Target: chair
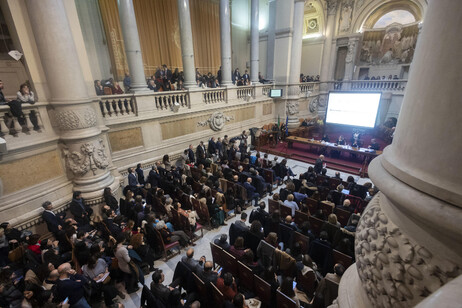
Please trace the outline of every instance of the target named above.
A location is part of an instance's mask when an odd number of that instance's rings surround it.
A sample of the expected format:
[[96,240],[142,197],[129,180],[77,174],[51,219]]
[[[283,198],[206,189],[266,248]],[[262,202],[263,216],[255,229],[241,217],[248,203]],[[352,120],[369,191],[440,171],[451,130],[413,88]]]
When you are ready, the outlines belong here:
[[210,286],[211,291],[214,304],[217,307],[223,307],[224,301],[224,297],[222,293],[215,285],[211,283]]
[[309,220],[309,215],[306,213],[299,211],[296,210],[295,212],[294,221],[297,225],[298,226],[300,227],[303,223],[304,222]]
[[314,272],[315,271],[310,271],[303,275],[299,272],[296,279],[297,281],[297,288],[301,290],[306,293],[309,298],[311,298],[314,292],[315,288],[316,276]]
[[302,251],[303,253],[307,253],[309,249],[309,244],[310,240],[309,237],[302,234],[298,232],[294,232],[293,235],[293,242],[300,242],[302,247]]
[[240,286],[243,287],[248,291],[254,292],[254,275],[252,270],[248,267],[239,261],[237,263],[238,276],[239,275]]
[[326,288],[324,296],[324,303],[325,307],[327,307],[331,305],[334,300],[338,297],[338,292],[339,284],[329,279],[325,279],[326,287]]
[[341,225],[342,226],[346,226],[351,215],[351,211],[350,213],[349,211],[337,208],[335,208],[335,213],[337,217],[337,219]]
[[270,183],[273,187],[274,183],[273,178],[273,170],[269,169],[264,169],[263,172],[263,178],[264,178],[266,183]]
[[281,205],[280,208],[280,214],[281,218],[284,218],[290,215],[291,217],[292,213],[292,209],[284,205]]
[[315,213],[318,207],[318,201],[314,199],[310,198],[306,198],[308,199],[305,199],[305,203],[309,209],[310,213]]
[[355,208],[355,213],[361,213],[364,208],[363,204],[363,200],[360,198],[356,196],[350,195],[346,195],[345,198],[350,200],[351,204],[350,206],[353,208]]
[[280,230],[280,235],[279,242],[283,242],[284,244],[284,249],[289,248],[291,248],[292,244],[293,234],[295,231],[290,227],[283,223],[281,223],[279,224]]
[[221,250],[220,253],[220,258],[222,261],[222,267],[224,268],[225,272],[230,272],[234,277],[238,277],[237,262],[236,258],[224,250]]
[[333,263],[335,264],[339,263],[343,265],[345,269],[349,267],[352,263],[353,265],[353,261],[352,257],[334,249],[333,250]]
[[344,194],[335,190],[331,190],[329,194],[330,194],[332,198],[332,202],[336,205],[340,205],[343,204],[344,196]]
[[342,182],[342,180],[335,178],[330,178],[329,181],[329,186],[331,190],[336,190],[337,186],[341,184]]
[[324,223],[324,221],[318,218],[311,216],[310,215],[309,220],[311,227],[311,229],[316,237],[319,237],[319,235],[321,231],[322,227]]
[[276,210],[280,211],[280,205],[279,201],[275,201],[275,200],[269,198],[268,201],[268,210],[269,214],[271,214]]
[[157,238],[158,243],[162,243],[160,247],[162,251],[162,253],[164,257],[164,261],[166,261],[169,259],[167,256],[167,251],[168,251],[176,247],[178,248],[178,252],[171,255],[170,257],[171,258],[179,254],[180,252],[180,245],[178,241],[173,242],[168,244],[165,244],[161,235],[159,231],[155,230],[155,235]]
[[207,206],[203,205],[200,201],[196,199],[192,199],[192,202],[194,210],[196,210],[197,213],[203,225],[207,227],[210,227],[210,217],[209,212]]
[[333,206],[324,202],[321,202],[320,205],[320,207],[323,213],[327,216],[331,214],[332,214],[333,210]]
[[[181,221],[183,228],[183,229],[191,238],[192,239],[196,240],[203,237],[203,226],[200,224],[196,222],[196,227],[194,231],[193,231],[188,219],[189,218],[184,215],[178,215]],[[199,237],[198,235],[197,237],[196,232],[200,231],[201,233]]]
[[270,306],[271,304],[271,287],[268,283],[258,276],[254,274],[255,293],[256,295],[265,306]]
[[193,277],[193,279],[195,282],[195,283],[200,299],[207,302],[209,297],[209,292],[208,292],[206,284],[194,273],[192,273]]
[[109,87],[105,87],[103,88],[104,94],[105,95],[112,95],[112,89]]
[[284,294],[278,290],[276,292],[276,303],[278,308],[297,308],[297,304],[291,299]]
[[324,277],[331,269],[332,271],[333,265],[332,248],[319,240],[314,240],[310,245],[309,254],[313,261],[318,265],[318,269]]
[[222,266],[223,262],[221,259],[221,254],[222,248],[219,246],[211,242],[210,243],[212,256],[213,262],[213,267],[216,268],[216,264]]
[[171,210],[172,216],[172,223],[174,226],[176,231],[177,230],[185,230],[185,227],[189,227],[189,220],[187,225],[183,225],[183,221],[180,218],[180,216],[186,217],[184,215],[180,215],[176,209],[172,208]]

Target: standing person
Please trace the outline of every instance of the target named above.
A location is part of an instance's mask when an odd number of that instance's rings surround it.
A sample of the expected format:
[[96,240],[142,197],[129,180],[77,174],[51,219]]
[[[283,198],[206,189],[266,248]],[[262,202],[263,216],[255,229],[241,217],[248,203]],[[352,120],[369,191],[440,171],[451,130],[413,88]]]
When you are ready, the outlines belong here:
[[190,144],[188,150],[187,149],[188,153],[187,152],[190,163],[195,163],[195,156],[193,148],[193,146],[194,145]]
[[45,221],[47,225],[48,231],[52,232],[55,236],[57,236],[58,232],[63,229],[64,223],[63,218],[64,220],[65,213],[59,214],[61,215],[57,215],[52,211],[53,207],[52,203],[50,201],[46,201],[41,205],[44,209],[42,216],[43,220]]
[[124,88],[126,93],[130,90],[131,83],[131,79],[129,74],[130,73],[126,72],[123,81]]
[[201,143],[197,146],[196,151],[197,160],[197,164],[204,164],[205,166],[206,160],[206,151],[203,140],[199,142]]
[[314,171],[316,174],[320,174],[322,171],[323,167],[325,167],[323,163],[325,158],[324,155],[320,155],[316,161],[314,167]]
[[219,70],[217,72],[217,80],[220,86],[222,82],[222,67],[220,66]]
[[137,174],[139,184],[143,185],[145,184],[145,180],[144,173],[142,167],[143,166],[139,163],[138,162],[137,167],[135,170]]
[[131,191],[132,191],[137,195],[140,187],[142,186],[139,182],[137,178],[137,176],[134,169],[132,168],[128,168],[128,186],[129,186]]
[[223,156],[223,143],[221,139],[221,137],[218,137],[216,144],[216,149],[219,157],[222,158]]
[[91,207],[85,205],[85,202],[81,195],[81,191],[75,191],[73,194],[73,198],[70,204],[70,210],[74,217],[75,221],[77,221],[79,230],[86,231],[90,231],[92,228],[90,224],[90,217],[93,213]]

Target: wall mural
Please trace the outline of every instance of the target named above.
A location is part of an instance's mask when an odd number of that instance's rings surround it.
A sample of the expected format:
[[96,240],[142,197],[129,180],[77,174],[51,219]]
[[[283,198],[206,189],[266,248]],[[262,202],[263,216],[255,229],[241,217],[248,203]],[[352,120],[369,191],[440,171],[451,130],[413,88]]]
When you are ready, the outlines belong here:
[[359,56],[360,65],[379,65],[390,64],[394,65],[404,63],[408,63],[412,62],[417,40],[419,29],[417,24],[405,26],[396,23],[389,25],[386,29],[376,30],[365,30],[362,41],[360,57]]

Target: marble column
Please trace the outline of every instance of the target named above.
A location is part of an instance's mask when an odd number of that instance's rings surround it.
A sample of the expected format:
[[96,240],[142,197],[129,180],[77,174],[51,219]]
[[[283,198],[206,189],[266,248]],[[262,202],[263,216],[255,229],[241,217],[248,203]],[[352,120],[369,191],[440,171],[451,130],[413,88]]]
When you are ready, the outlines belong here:
[[259,82],[258,76],[259,70],[259,0],[251,0],[251,31],[250,66],[250,81],[254,84]]
[[229,0],[220,0],[220,17],[221,55],[221,69],[222,79],[221,86],[229,86],[233,84],[231,79],[232,73],[231,62],[231,32],[230,13],[230,9]]
[[349,38],[347,55],[345,60],[346,64],[345,67],[345,71],[343,80],[345,81],[349,81],[353,79],[354,72],[355,62],[356,57],[360,38],[358,36],[354,36]]
[[325,82],[332,78],[332,76],[329,76],[330,66],[334,64],[331,61],[331,56],[332,42],[335,30],[335,16],[336,16],[338,0],[326,0],[327,10],[327,18],[325,32],[325,38],[322,56],[320,77],[320,81],[324,84],[321,85],[321,91],[327,91],[327,85]]
[[288,122],[289,128],[297,128],[300,124],[298,118],[299,108],[298,110],[300,95],[300,73],[301,67],[302,45],[303,34],[304,12],[304,8],[305,0],[294,0],[293,30],[290,69],[288,93],[287,109],[289,117]]
[[53,107],[54,123],[59,131],[61,144],[68,174],[74,185],[74,190],[81,190],[86,198],[101,198],[102,189],[107,186],[118,187],[109,169],[112,165],[106,136],[101,132],[104,127],[97,124],[102,122],[100,113],[89,94],[87,89],[69,24],[64,5],[62,1],[48,0],[37,1],[33,0],[27,0],[26,4],[31,25],[37,46],[37,50],[41,60],[50,93],[50,103]]
[[193,41],[191,25],[190,9],[189,4],[189,0],[177,0],[178,6],[179,21],[180,27],[181,46],[183,65],[184,79],[184,87],[188,89],[191,88],[197,87],[195,76],[195,67],[194,56]]
[[133,3],[133,0],[118,0],[119,15],[120,21],[124,42],[125,51],[130,72],[131,84],[131,92],[145,92],[149,91],[147,87],[146,78],[144,71],[144,69],[141,50]]
[[[266,76],[265,76],[267,80],[274,80],[274,61],[275,39],[275,22],[269,22],[268,27],[268,31],[267,54],[267,63]],[[269,0],[269,21],[274,21],[276,18],[276,0]]]
[[[447,0],[429,0],[423,28],[418,41],[393,141],[380,156],[372,161],[369,170],[370,178],[381,192],[373,198],[361,216],[356,233],[355,248],[356,264],[349,268],[347,279],[343,276],[339,291],[339,307],[412,307],[462,273],[462,173],[462,165],[460,158],[462,147],[460,128],[462,121],[462,106],[460,96],[462,62],[455,60],[462,49],[461,20],[462,2]],[[449,303],[442,301],[437,306],[452,307]],[[454,297],[460,298],[460,293],[454,293]],[[355,303],[356,298],[361,299],[362,303]],[[436,81],[434,76],[441,76]]]

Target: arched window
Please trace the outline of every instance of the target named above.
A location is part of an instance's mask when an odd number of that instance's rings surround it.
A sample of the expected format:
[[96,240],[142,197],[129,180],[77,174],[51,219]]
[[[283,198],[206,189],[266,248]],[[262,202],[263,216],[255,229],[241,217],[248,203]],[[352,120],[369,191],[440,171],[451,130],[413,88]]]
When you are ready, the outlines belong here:
[[416,20],[413,14],[412,15],[409,11],[403,10],[395,10],[387,13],[380,17],[377,21],[372,28],[376,29],[377,28],[384,28],[388,26],[393,23],[397,23],[402,25],[406,25],[415,22]]

